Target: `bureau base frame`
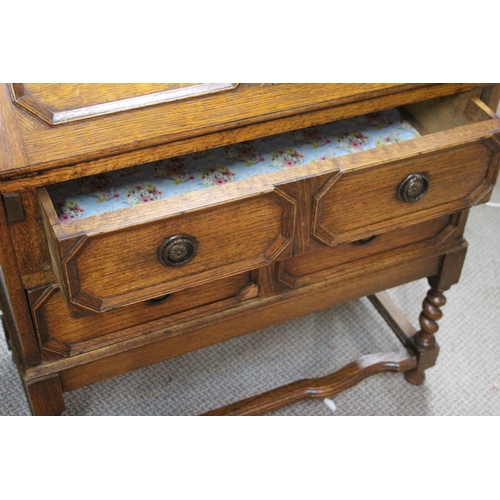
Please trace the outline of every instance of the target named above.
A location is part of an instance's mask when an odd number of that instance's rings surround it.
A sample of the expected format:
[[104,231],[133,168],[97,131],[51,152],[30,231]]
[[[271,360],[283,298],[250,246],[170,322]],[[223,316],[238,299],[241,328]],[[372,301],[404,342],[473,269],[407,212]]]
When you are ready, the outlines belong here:
[[[423,383],[425,379],[424,370],[434,365],[439,349],[435,341],[431,341],[432,346],[427,347],[417,344],[423,335],[434,336],[427,330],[416,331],[385,291],[368,297],[395,333],[405,348],[399,351],[370,354],[363,356],[331,374],[317,378],[300,380],[203,414],[207,416],[244,416],[261,415],[306,398],[325,398],[334,396],[373,375],[385,372],[405,372],[406,379],[412,384],[419,385]],[[433,332],[437,331],[437,324],[433,318],[441,317],[441,312],[437,307],[429,313],[428,301],[430,297],[439,297],[440,301],[444,300],[442,293],[432,287],[424,304],[424,310],[421,316],[433,322]],[[420,321],[425,324],[425,320]]]
[[442,266],[439,273],[429,279],[430,288],[423,303],[419,321],[421,329],[416,330],[386,292],[381,292],[368,296],[371,302],[402,343],[406,350],[365,355],[333,373],[320,378],[300,380],[261,394],[220,408],[204,414],[206,416],[241,416],[260,415],[306,398],[321,398],[332,397],[353,386],[372,375],[385,372],[404,372],[407,381],[415,385],[421,385],[425,380],[425,370],[435,365],[439,352],[439,347],[434,336],[439,328],[437,321],[442,318],[441,308],[447,303],[443,292],[458,281],[466,254],[466,247],[457,252],[446,254],[443,258]]
[[[434,338],[444,302],[443,292],[458,281],[468,244],[462,240],[448,246],[446,253],[392,265],[368,276],[358,276],[348,280],[333,280],[291,291],[288,295],[273,296],[253,299],[231,311],[223,311],[215,320],[203,318],[165,331],[152,332],[143,338],[133,339],[77,356],[46,363],[30,368],[21,374],[32,413],[36,415],[61,415],[65,410],[63,393],[95,382],[235,337],[315,311],[367,296],[403,344],[401,350],[396,352],[369,354],[322,378],[301,380],[233,404],[209,412],[204,415],[260,415],[304,398],[321,398],[333,396],[375,374],[385,372],[404,372],[407,380],[413,384],[421,384],[425,377],[424,371],[435,364],[439,348]],[[392,301],[384,290],[427,276],[431,287],[424,301],[420,318],[421,329],[417,331]],[[259,318],[245,329],[248,317]]]

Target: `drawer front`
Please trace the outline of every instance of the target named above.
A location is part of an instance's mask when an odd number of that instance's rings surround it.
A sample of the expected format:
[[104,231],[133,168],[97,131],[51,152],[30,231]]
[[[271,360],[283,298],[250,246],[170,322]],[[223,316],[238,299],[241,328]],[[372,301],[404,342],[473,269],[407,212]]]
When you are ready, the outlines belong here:
[[[453,119],[445,120],[441,127],[451,127],[442,132],[432,119],[432,115],[426,107],[426,117],[431,114],[430,124],[425,124],[429,128],[436,127],[432,134],[423,126],[418,127],[424,135],[416,139],[385,148],[380,148],[336,159],[340,171],[314,196],[313,235],[320,241],[331,246],[344,242],[353,241],[400,226],[411,224],[472,206],[488,199],[498,174],[500,143],[497,118],[473,123],[474,118],[464,118],[455,122],[468,124],[453,128]],[[460,96],[446,101],[447,106],[435,111],[436,121],[444,114],[457,114],[463,105],[470,114],[480,116],[482,111],[476,107],[475,103]]]
[[85,226],[71,225],[59,225],[46,191],[41,189],[39,193],[54,269],[72,312],[76,317],[114,309],[255,268],[271,262],[291,243],[295,208],[293,200],[275,191],[202,209],[170,216],[164,216],[167,199],[142,218],[137,210],[132,209],[137,220],[127,218],[127,210],[92,218],[91,222],[83,221]]
[[368,271],[369,267],[383,265],[384,260],[391,259],[404,258],[417,252],[433,251],[446,242],[460,237],[462,232],[457,215],[440,217],[432,220],[383,233],[349,243],[340,244],[332,248],[326,247],[280,262],[277,266],[277,276],[278,280],[291,288],[297,288],[358,271]]
[[339,174],[318,193],[315,199],[314,228],[314,237],[331,246],[344,242],[357,240],[373,234],[389,230],[395,225],[408,224],[472,206],[480,201],[491,189],[497,168],[498,160],[489,147],[482,143],[477,143],[446,151],[433,153],[380,165],[357,169]]
[[28,290],[28,295],[40,346],[44,357],[48,359],[74,355],[142,335],[154,330],[165,329],[174,322],[178,323],[191,320],[237,306],[244,300],[258,296],[258,287],[251,279],[248,272],[203,285],[183,290],[157,298],[98,315],[76,318],[70,317],[65,301],[58,285],[52,284]]

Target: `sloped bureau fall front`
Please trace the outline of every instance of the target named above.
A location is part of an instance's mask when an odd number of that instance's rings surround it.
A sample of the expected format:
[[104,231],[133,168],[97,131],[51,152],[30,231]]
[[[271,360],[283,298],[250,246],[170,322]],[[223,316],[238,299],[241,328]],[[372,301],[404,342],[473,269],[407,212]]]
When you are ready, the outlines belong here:
[[[299,381],[210,412],[212,416],[261,414],[305,397],[329,397],[378,372],[401,371],[410,383],[420,384],[439,353],[435,337],[445,301],[444,292],[458,282],[467,247],[463,235],[469,208],[488,199],[498,174],[500,155],[500,119],[490,110],[498,105],[500,86],[493,84],[3,84],[0,93],[0,155],[1,305],[5,330],[33,415],[53,415],[65,412],[63,392],[366,295],[402,341],[400,352],[369,354],[322,378]],[[430,285],[416,331],[383,290],[426,277]]]

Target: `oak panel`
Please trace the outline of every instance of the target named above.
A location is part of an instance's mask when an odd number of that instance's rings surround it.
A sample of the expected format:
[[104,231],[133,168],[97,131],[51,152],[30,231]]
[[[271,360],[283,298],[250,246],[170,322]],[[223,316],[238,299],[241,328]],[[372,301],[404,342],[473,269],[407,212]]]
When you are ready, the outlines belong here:
[[28,290],[28,295],[33,313],[39,343],[45,358],[50,359],[71,355],[75,355],[141,335],[147,334],[152,328],[166,327],[177,321],[181,322],[239,305],[241,301],[240,294],[251,287],[252,283],[248,272],[163,296],[159,299],[142,302],[116,310],[81,318],[72,318],[68,312],[64,299],[56,283]]
[[461,235],[453,217],[447,215],[436,219],[398,229],[378,235],[372,235],[369,239],[340,244],[333,247],[324,247],[308,253],[295,256],[277,264],[277,276],[279,281],[292,288],[296,288],[320,282],[337,276],[346,275],[359,268],[369,269],[372,265],[378,265],[379,261],[388,258],[390,253],[395,254],[397,249],[417,244],[421,247],[426,246],[431,249]]
[[[317,239],[328,245],[357,240],[372,234],[389,230],[395,225],[406,225],[469,207],[488,200],[498,172],[500,144],[500,119],[464,96],[453,96],[409,107],[406,111],[414,113],[413,122],[424,136],[386,147],[341,157],[335,161],[342,172],[326,184],[315,196],[314,228],[313,233]],[[425,174],[429,180],[428,192],[419,200],[414,202],[403,202],[398,195],[399,186],[410,174]]]
[[[291,242],[295,217],[295,201],[275,191],[224,204],[170,216],[161,211],[169,203],[157,202],[157,212],[148,219],[133,224],[126,216],[132,210],[117,211],[115,226],[111,225],[106,215],[90,217],[93,229],[83,233],[75,223],[73,235],[71,223],[59,224],[46,192],[41,190],[40,197],[55,273],[74,314],[81,315],[113,309],[261,266],[273,261]],[[158,249],[168,237],[182,234],[194,237],[198,243],[196,256],[184,265],[171,267],[163,265],[158,258]],[[107,219],[108,226],[99,222]]]
[[[402,223],[472,206],[492,188],[492,183],[489,179],[497,168],[498,163],[490,149],[479,143],[449,151],[419,156],[408,160],[398,161],[391,164],[354,171],[343,175],[318,195],[315,234],[320,240],[330,245],[362,238],[369,234],[389,229],[397,218]],[[408,175],[424,172],[430,179],[429,189],[422,199],[414,203],[406,203],[399,200],[397,194],[398,186]],[[352,196],[359,198],[359,203],[352,205]]]
[[237,84],[230,83],[214,84],[193,84],[171,83],[143,84],[91,84],[55,83],[18,83],[11,86],[15,103],[29,111],[42,120],[51,125],[56,125],[103,115],[126,111],[164,103],[236,88]]
[[[376,100],[386,97],[383,107],[397,106],[407,99],[406,93],[417,92],[419,100],[470,90],[482,84],[321,84],[239,84],[237,88],[228,92],[222,92],[150,106],[74,122],[70,122],[60,126],[50,126],[12,102],[11,107],[16,113],[25,151],[29,164],[37,170],[97,159],[181,140],[259,123],[267,122],[328,108],[339,108],[338,119],[344,117],[342,107],[372,99],[377,110]],[[255,138],[264,134],[256,131],[252,134]],[[283,128],[273,133],[278,133],[287,128],[284,120]],[[100,93],[100,84],[96,84],[96,93]]]

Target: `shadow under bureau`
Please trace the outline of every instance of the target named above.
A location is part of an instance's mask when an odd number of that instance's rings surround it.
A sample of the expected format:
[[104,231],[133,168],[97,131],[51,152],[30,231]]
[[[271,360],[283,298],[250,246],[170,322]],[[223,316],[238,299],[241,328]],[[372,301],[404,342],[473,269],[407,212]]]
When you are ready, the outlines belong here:
[[[5,330],[33,415],[51,415],[64,413],[64,392],[340,303],[368,296],[403,344],[398,352],[370,353],[325,377],[299,381],[207,413],[213,415],[261,414],[305,397],[329,397],[378,372],[404,372],[407,381],[419,385],[436,361],[439,349],[435,339],[447,289],[458,282],[467,247],[463,234],[469,208],[488,200],[499,171],[500,119],[494,114],[500,95],[498,84],[3,84],[0,91],[0,157],[1,305]],[[424,301],[417,331],[383,290],[426,277],[431,287]]]

